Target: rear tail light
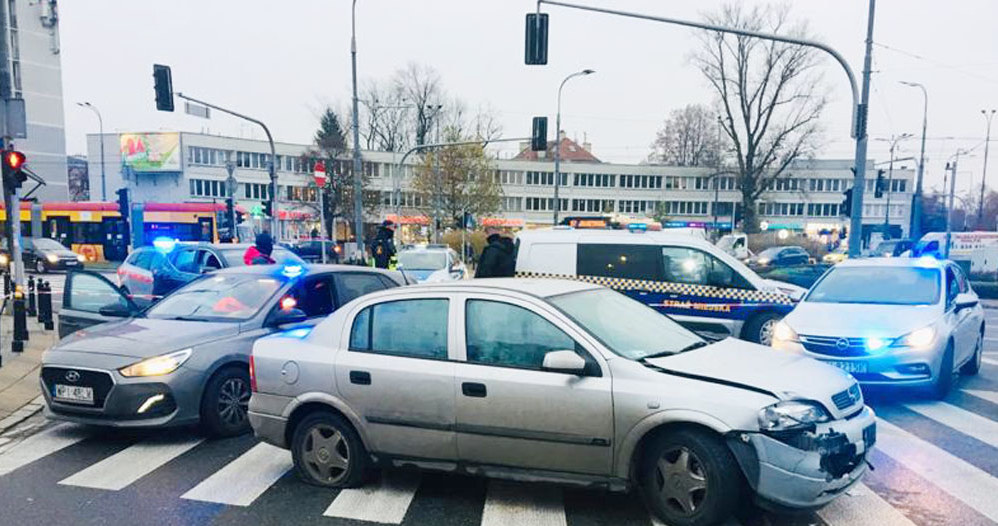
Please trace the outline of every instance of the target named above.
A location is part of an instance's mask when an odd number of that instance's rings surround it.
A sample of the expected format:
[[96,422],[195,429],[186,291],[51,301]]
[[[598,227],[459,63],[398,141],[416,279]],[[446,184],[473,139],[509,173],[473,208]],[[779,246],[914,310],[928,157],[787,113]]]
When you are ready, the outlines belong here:
[[255,368],[254,357],[251,355],[249,358],[249,370],[250,384],[251,392],[257,392],[257,385],[255,372]]

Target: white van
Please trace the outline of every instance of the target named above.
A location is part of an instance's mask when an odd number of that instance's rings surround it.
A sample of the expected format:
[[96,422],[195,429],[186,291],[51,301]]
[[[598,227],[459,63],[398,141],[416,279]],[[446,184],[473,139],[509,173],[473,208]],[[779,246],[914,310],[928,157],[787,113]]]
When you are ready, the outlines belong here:
[[774,324],[792,310],[795,302],[807,291],[794,285],[764,279],[733,257],[706,241],[684,234],[635,230],[577,230],[565,227],[551,229],[523,231],[517,235],[517,275],[523,277],[564,278],[596,283],[615,289],[664,313],[693,330],[720,336],[732,336],[769,345]]

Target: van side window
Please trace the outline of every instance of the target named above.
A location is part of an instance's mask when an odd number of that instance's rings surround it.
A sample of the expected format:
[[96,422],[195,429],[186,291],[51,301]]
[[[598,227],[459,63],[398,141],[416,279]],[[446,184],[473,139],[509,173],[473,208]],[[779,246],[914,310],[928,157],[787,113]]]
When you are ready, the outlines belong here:
[[664,281],[679,283],[710,286],[726,288],[753,289],[752,285],[742,276],[726,264],[709,254],[693,248],[661,246]]
[[576,274],[582,276],[595,276],[642,280],[657,281],[662,280],[660,247],[653,245],[595,244],[585,244],[579,243],[577,247],[577,267]]

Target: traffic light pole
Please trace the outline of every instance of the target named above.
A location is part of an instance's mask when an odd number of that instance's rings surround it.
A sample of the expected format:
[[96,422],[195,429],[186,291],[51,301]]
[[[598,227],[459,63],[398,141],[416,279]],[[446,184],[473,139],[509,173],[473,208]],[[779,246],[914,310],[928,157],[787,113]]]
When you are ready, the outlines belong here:
[[248,121],[258,125],[263,129],[267,137],[271,153],[269,167],[270,184],[269,189],[272,216],[271,221],[271,233],[275,240],[280,239],[278,212],[278,189],[275,145],[271,134],[266,125],[261,121],[245,115],[210,103],[187,96],[179,92],[175,95],[182,99],[187,100]]

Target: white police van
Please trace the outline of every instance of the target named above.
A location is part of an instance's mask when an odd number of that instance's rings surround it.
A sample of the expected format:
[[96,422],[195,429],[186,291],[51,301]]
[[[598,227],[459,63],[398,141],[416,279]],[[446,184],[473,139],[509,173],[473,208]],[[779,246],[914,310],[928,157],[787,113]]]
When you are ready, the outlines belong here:
[[516,273],[521,277],[560,278],[586,281],[610,287],[652,307],[695,331],[723,337],[730,335],[769,346],[774,324],[792,310],[806,290],[795,285],[764,279],[733,257],[706,241],[686,234],[663,231],[648,231],[632,224],[629,230],[575,229],[568,227],[522,231],[517,236]]

